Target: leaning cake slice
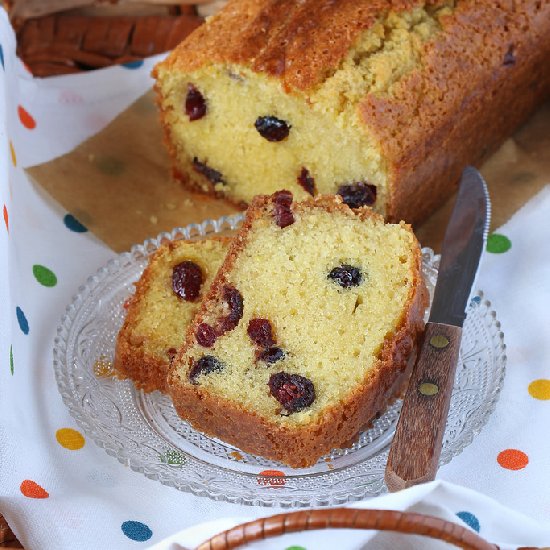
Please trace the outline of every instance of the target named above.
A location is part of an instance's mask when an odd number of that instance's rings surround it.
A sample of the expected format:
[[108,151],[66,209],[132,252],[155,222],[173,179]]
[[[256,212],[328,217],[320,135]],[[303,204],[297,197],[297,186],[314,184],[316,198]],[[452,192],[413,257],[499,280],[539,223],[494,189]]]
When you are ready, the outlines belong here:
[[146,391],[166,391],[166,378],[170,362],[183,342],[186,328],[193,318],[199,306],[200,300],[212,281],[225,256],[230,239],[213,238],[194,242],[186,241],[172,241],[163,245],[154,253],[136,286],[136,291],[126,305],[127,311],[125,320],[117,338],[114,366],[117,377],[132,379],[136,386]]
[[400,390],[406,378],[408,361],[422,328],[427,295],[421,272],[421,255],[417,240],[408,224],[386,225],[381,216],[364,207],[354,212],[335,197],[321,197],[293,204],[291,192],[284,191],[256,198],[192,324],[188,328],[185,342],[172,364],[168,378],[169,391],[179,415],[201,431],[231,443],[245,451],[297,467],[309,466],[332,449],[348,444]]

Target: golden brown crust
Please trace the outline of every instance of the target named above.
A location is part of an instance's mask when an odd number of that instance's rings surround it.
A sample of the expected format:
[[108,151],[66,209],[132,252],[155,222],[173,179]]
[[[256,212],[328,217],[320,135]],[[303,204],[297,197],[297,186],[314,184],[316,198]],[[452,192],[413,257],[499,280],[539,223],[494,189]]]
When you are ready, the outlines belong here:
[[[398,330],[384,342],[378,361],[367,374],[363,383],[340,404],[325,410],[316,423],[300,427],[275,424],[225,398],[213,395],[206,390],[179,378],[178,369],[185,369],[185,350],[193,345],[197,326],[202,322],[208,310],[208,302],[219,296],[227,274],[231,271],[236,259],[244,248],[254,220],[261,217],[271,201],[271,197],[259,196],[254,199],[241,229],[233,241],[226,257],[197,315],[188,329],[185,343],[173,364],[168,377],[169,392],[177,412],[197,429],[205,433],[222,439],[246,451],[279,461],[294,467],[304,467],[312,464],[332,449],[347,445],[396,395],[406,379],[408,361],[415,348],[424,325],[424,314],[428,301],[428,294],[422,277],[420,248],[416,250],[412,284],[410,293]],[[370,216],[382,218],[367,207],[354,212],[341,202],[338,197],[328,196],[319,197],[293,205],[294,212],[314,207],[364,219]],[[412,233],[410,226],[402,225]]]
[[306,90],[313,89],[335,70],[350,48],[354,45],[361,33],[371,27],[376,20],[390,9],[396,13],[425,3],[418,0],[338,0],[301,0],[231,0],[219,13],[196,30],[163,62],[162,66],[188,72],[208,64],[225,63],[245,64],[255,70],[279,77],[287,88]]
[[389,167],[389,194],[386,217],[390,222],[404,219],[411,224],[422,221],[451,195],[465,166],[469,164],[478,166],[494,152],[506,138],[531,114],[538,104],[550,95],[550,71],[547,66],[550,53],[550,3],[531,1],[503,3],[466,1],[458,3],[453,15],[441,17],[442,32],[424,46],[423,69],[414,71],[397,84],[391,96],[369,94],[359,106],[364,123],[380,142]]
[[[147,351],[145,344],[145,337],[135,334],[134,330],[140,313],[142,300],[149,291],[153,280],[153,262],[161,256],[171,252],[175,242],[173,240],[157,250],[151,257],[141,277],[135,284],[135,292],[128,300],[124,306],[127,312],[123,325],[117,337],[113,367],[117,377],[123,379],[129,378],[133,381],[136,387],[148,392],[158,390],[162,392],[167,392],[166,381],[170,363],[178,350],[169,351],[168,349],[165,357],[160,357]],[[215,236],[208,239],[227,243],[231,241],[229,237]]]

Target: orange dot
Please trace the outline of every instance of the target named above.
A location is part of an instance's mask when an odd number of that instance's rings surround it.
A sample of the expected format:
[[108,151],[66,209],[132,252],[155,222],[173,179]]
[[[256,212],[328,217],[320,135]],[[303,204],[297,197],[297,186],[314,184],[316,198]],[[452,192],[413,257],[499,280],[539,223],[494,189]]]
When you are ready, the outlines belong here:
[[8,211],[6,205],[4,205],[3,208],[3,216],[7,231],[8,231],[9,234],[9,222]]
[[537,379],[530,383],[528,387],[529,394],[534,398],[541,400],[550,400],[550,379]]
[[32,116],[20,105],[18,107],[18,112],[19,118],[23,126],[28,129],[34,129],[36,126],[36,122]]
[[78,450],[85,446],[85,439],[82,434],[78,431],[71,428],[62,428],[56,431],[56,438],[59,444],[63,447],[70,450]]
[[17,159],[15,151],[13,144],[10,139],[9,145],[12,163],[14,167],[17,166]]
[[500,466],[506,469],[513,470],[519,470],[525,468],[529,462],[528,456],[522,451],[515,449],[507,449],[500,452],[497,457],[497,460]]
[[35,482],[27,479],[22,482],[20,486],[20,490],[23,495],[29,498],[43,499],[49,497],[49,493],[43,488]]

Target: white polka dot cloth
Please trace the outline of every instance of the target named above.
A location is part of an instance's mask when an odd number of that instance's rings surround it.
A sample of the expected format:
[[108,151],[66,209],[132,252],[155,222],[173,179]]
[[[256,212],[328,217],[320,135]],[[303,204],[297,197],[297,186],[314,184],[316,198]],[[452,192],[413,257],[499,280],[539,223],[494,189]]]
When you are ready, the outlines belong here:
[[[0,467],[0,510],[26,549],[151,548],[166,550],[192,546],[218,531],[241,521],[280,512],[272,508],[252,508],[196,497],[165,486],[129,469],[97,447],[78,426],[61,400],[52,368],[52,347],[56,325],[79,285],[114,255],[69,212],[65,212],[33,185],[23,169],[66,153],[99,130],[151,87],[150,71],[156,59],[74,76],[34,79],[15,56],[15,39],[4,10],[0,12],[0,199]],[[464,451],[439,471],[437,482],[363,502],[356,506],[414,510],[437,515],[472,529],[503,548],[550,545],[550,343],[548,323],[550,307],[550,190],[549,186],[490,237],[478,282],[498,313],[506,339],[508,359],[507,374],[498,405],[482,431]],[[440,545],[417,539],[396,539],[394,535],[332,530],[291,535],[252,545],[256,548],[284,549],[436,548]]]

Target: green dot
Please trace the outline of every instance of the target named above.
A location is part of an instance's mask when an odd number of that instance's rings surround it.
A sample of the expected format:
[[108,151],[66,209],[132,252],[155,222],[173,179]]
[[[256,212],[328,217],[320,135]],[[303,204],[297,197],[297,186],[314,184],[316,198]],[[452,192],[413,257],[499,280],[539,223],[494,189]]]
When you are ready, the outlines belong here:
[[37,264],[33,265],[33,273],[37,281],[44,286],[49,287],[54,287],[57,283],[57,278],[55,274],[49,269],[44,266]]
[[95,163],[98,169],[105,174],[113,176],[117,176],[122,174],[125,169],[125,164],[121,160],[114,157],[108,156],[101,156],[96,159]]
[[12,376],[14,373],[14,367],[13,352],[11,344],[10,347],[10,352],[9,357],[10,369]]
[[302,546],[297,546],[293,545],[295,546],[290,546],[285,549],[286,550],[306,550],[306,548]]
[[487,251],[491,253],[502,253],[506,252],[511,248],[512,244],[508,237],[496,233],[492,233],[494,234],[489,235],[487,242]]

